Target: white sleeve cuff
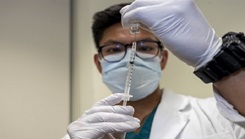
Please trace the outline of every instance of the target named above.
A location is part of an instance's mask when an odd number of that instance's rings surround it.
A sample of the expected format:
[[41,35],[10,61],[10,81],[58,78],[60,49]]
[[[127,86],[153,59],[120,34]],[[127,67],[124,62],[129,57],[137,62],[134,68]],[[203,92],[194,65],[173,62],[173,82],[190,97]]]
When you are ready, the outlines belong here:
[[217,102],[217,105],[218,109],[222,115],[228,119],[229,120],[236,123],[245,123],[245,117],[241,115],[240,115],[238,111],[234,109],[233,105],[232,105],[216,92],[218,92],[214,87],[214,96]]

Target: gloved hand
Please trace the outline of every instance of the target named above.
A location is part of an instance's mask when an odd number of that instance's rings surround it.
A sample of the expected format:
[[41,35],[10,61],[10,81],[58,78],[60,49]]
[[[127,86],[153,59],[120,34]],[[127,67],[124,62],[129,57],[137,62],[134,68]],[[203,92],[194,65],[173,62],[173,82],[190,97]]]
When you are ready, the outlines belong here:
[[141,24],[141,27],[146,28],[154,33],[165,46],[175,55],[180,59],[189,65],[194,67],[198,67],[202,65],[211,60],[213,56],[217,53],[222,43],[221,38],[217,36],[213,28],[209,24],[204,16],[193,0],[135,0],[132,4],[125,7],[120,11],[122,15],[122,23],[123,27],[130,27],[131,24],[136,22]]
[[133,117],[134,110],[133,107],[129,106],[124,106],[114,105],[120,102],[123,94],[121,93],[116,93],[118,94],[113,94],[110,96],[98,102],[90,109],[85,112],[80,118],[69,125],[67,130],[69,135],[71,139],[99,139],[103,138],[108,139],[124,139],[125,132],[135,131],[139,126],[140,128],[140,123],[139,119]]

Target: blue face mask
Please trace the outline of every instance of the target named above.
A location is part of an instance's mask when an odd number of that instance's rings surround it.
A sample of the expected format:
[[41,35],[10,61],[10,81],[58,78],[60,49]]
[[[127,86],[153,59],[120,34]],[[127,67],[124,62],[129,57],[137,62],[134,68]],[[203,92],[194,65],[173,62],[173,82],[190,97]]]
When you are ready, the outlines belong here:
[[[156,57],[152,59],[147,60],[143,60],[140,58],[136,56],[134,64],[134,68],[132,80],[131,84],[130,93],[133,97],[130,98],[131,101],[135,101],[144,98],[152,93],[159,85],[159,84],[161,77],[161,73],[162,73],[160,65],[160,58]],[[131,49],[128,49],[125,58],[118,62],[112,63],[110,63],[104,60],[101,60],[102,70],[102,75],[103,81],[110,90],[114,93],[123,93],[124,91],[125,83],[128,70],[128,62],[130,57]]]

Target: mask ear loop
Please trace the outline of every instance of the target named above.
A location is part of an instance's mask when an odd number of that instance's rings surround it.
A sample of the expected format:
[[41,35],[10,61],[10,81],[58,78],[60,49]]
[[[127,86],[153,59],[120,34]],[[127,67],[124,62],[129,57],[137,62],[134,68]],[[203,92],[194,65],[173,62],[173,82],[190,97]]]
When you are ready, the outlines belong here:
[[98,52],[98,57],[97,57],[99,62],[102,63],[100,62],[106,61],[102,58],[104,57],[99,53]]
[[[164,46],[160,47],[162,48],[159,47],[160,56],[159,57],[160,61],[162,61],[163,57]],[[161,43],[161,45],[162,45],[162,44]]]
[[163,58],[163,52],[162,54],[163,50],[159,49],[161,50],[159,51],[160,53],[160,55],[159,58],[161,62]]

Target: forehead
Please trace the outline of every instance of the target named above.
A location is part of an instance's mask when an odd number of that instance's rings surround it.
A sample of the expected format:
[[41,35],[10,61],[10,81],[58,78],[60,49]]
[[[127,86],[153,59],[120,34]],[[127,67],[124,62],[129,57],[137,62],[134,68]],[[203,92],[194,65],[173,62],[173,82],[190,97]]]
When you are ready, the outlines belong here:
[[128,43],[132,43],[133,41],[137,41],[146,39],[153,40],[157,40],[157,39],[152,33],[142,29],[140,29],[140,33],[136,34],[130,34],[130,29],[126,29],[122,27],[120,23],[118,23],[111,26],[104,31],[103,36],[100,42],[100,45],[104,45],[111,42],[118,42],[126,44]]

